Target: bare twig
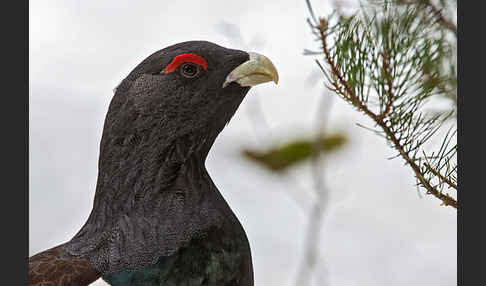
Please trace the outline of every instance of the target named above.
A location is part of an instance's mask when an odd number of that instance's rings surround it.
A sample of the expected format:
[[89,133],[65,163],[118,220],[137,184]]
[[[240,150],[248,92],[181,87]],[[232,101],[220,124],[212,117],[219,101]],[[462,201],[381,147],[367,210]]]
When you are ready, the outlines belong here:
[[[331,105],[329,101],[333,99],[327,93],[322,97],[316,119],[317,126],[317,133],[312,160],[313,160],[313,180],[314,190],[317,197],[311,210],[308,220],[307,232],[303,260],[300,265],[295,284],[297,286],[303,286],[308,285],[316,268],[320,259],[319,243],[322,239],[321,234],[321,230],[323,226],[323,221],[327,208],[329,197],[329,191],[325,183],[325,168],[323,164],[323,159],[322,154],[319,150],[319,143],[325,135],[326,124],[329,116],[329,112]],[[322,276],[320,283],[327,285],[327,281]]]

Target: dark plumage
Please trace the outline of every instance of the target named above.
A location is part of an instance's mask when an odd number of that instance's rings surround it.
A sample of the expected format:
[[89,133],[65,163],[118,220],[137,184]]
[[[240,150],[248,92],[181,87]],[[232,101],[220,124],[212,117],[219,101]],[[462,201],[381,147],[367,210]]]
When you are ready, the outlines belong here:
[[[30,285],[87,285],[101,276],[112,285],[253,285],[253,272],[249,245],[244,230],[210,178],[204,164],[207,155],[215,139],[233,115],[251,86],[272,80],[278,81],[275,69],[269,60],[260,55],[229,49],[204,41],[191,41],[177,44],[155,52],[136,67],[118,86],[106,116],[100,147],[99,170],[93,209],[86,223],[72,239],[64,244],[29,258]],[[56,275],[41,270],[52,266],[59,270]]]

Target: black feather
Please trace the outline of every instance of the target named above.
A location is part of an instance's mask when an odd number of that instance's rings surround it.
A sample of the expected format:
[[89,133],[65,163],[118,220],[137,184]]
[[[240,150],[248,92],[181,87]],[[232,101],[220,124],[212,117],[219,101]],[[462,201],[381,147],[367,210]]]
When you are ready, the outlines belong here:
[[[212,181],[204,165],[206,157],[215,139],[233,115],[249,89],[233,83],[222,89],[226,74],[250,58],[246,52],[224,48],[209,42],[192,41],[177,44],[155,52],[136,67],[117,87],[106,116],[100,147],[99,170],[93,209],[86,223],[73,239],[63,246],[70,255],[87,257],[96,270],[113,285],[143,285],[139,284],[117,284],[118,279],[150,273],[158,269],[158,281],[162,278],[175,283],[170,285],[187,285],[176,280],[182,278],[173,273],[190,273],[203,284],[214,285],[212,281],[220,281],[218,285],[253,285],[253,274],[249,245],[244,230]],[[194,53],[205,58],[209,67],[195,78],[187,79],[179,73],[159,74],[173,58],[182,53]],[[211,274],[209,262],[222,266]],[[227,278],[218,280],[222,272]]]

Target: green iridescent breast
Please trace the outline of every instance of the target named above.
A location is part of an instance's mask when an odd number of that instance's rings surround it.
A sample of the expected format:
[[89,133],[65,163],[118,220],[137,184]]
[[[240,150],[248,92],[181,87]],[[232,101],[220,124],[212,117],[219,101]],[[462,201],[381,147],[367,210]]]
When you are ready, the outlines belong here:
[[160,258],[156,264],[139,270],[131,271],[124,271],[103,276],[103,279],[112,286],[185,286],[214,285],[253,285],[253,275],[251,263],[251,257],[248,242],[245,235],[228,235],[228,233],[219,229],[211,232],[204,237],[192,240],[188,245],[180,249],[171,256]]

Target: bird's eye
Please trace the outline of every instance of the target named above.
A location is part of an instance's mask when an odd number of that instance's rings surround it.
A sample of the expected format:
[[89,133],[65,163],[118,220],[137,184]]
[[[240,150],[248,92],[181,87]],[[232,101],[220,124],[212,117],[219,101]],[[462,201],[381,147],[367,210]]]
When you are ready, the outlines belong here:
[[197,64],[191,63],[185,63],[181,65],[180,71],[183,76],[187,78],[193,78],[199,74],[200,70],[199,66]]

